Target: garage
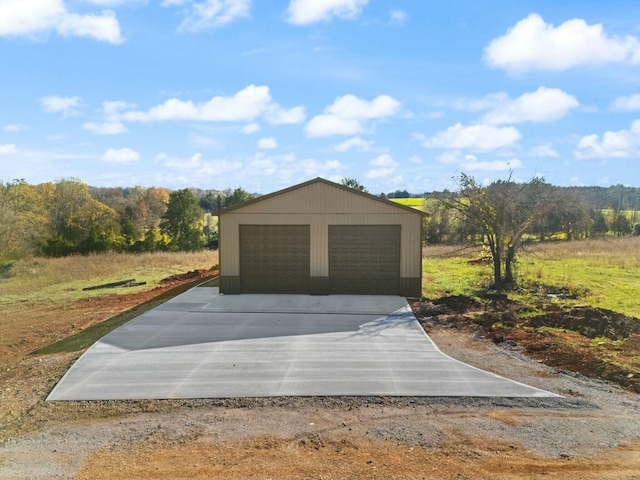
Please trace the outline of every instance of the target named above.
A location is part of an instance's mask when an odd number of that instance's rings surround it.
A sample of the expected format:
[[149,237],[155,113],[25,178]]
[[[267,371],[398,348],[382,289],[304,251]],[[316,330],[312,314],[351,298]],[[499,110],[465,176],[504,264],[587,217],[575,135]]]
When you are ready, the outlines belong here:
[[399,225],[329,225],[329,275],[330,293],[335,294],[341,293],[348,294],[400,294],[400,247],[401,229]]
[[337,294],[396,295],[419,298],[422,293],[422,254],[421,235],[423,212],[320,178],[312,180],[218,211],[219,223],[220,288],[221,294],[282,293],[322,295]]
[[310,293],[310,225],[240,225],[240,265],[241,293]]

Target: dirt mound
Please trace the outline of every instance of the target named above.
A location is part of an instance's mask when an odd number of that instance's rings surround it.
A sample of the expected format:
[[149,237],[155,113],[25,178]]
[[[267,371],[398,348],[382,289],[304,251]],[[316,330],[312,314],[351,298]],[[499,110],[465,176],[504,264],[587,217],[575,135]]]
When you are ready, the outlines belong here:
[[[464,296],[443,297],[432,302],[422,301],[412,305],[414,312],[426,330],[442,327],[468,329],[472,331],[475,338],[483,337],[507,348],[522,350],[529,356],[547,365],[563,371],[574,372],[588,377],[608,380],[640,393],[640,320],[606,309],[583,306],[565,307],[550,303],[527,305],[502,296],[482,296],[483,302]],[[531,315],[541,310],[545,313]]]
[[219,271],[217,265],[216,265],[207,270],[201,269],[187,272],[187,273],[173,275],[165,278],[160,281],[160,285],[168,285],[177,283],[181,283],[190,280],[194,280],[200,278],[206,278],[211,277],[217,275]]
[[569,310],[560,309],[531,318],[527,321],[528,325],[537,328],[547,326],[547,327],[562,328],[574,331],[589,338],[604,337],[616,340],[627,338],[632,334],[640,334],[640,320],[609,310],[599,308],[575,307]]

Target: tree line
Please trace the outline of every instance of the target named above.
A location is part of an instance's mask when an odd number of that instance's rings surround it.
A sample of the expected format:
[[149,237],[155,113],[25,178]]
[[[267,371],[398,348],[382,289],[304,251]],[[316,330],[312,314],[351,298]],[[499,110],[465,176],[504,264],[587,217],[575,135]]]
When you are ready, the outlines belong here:
[[[35,255],[58,256],[115,251],[141,252],[163,250],[180,250],[191,251],[206,248],[217,248],[218,236],[215,211],[249,200],[255,196],[240,188],[225,191],[190,189],[171,191],[157,187],[105,188],[91,187],[77,179],[71,178],[32,186],[23,180],[0,182],[0,264],[22,257]],[[517,257],[517,250],[526,242],[554,240],[568,240],[606,236],[640,235],[640,189],[622,186],[565,188],[552,186],[539,179],[517,184],[510,178],[482,186],[473,177],[463,174],[457,179],[459,188],[454,191],[424,193],[427,215],[424,221],[423,236],[424,243],[440,244],[482,243],[488,247],[499,265],[495,267],[496,283],[509,283],[512,279],[512,266]],[[366,192],[366,188],[355,179],[345,178],[341,184]],[[414,195],[398,190],[380,197],[403,198]]]
[[140,252],[162,250],[184,250],[189,251],[217,247],[217,224],[212,212],[250,199],[254,196],[240,188],[223,192],[188,189],[173,191],[156,187],[108,188],[93,188],[77,179],[70,178],[36,185],[29,184],[24,180],[0,181],[0,262],[33,255],[60,256],[116,251]]

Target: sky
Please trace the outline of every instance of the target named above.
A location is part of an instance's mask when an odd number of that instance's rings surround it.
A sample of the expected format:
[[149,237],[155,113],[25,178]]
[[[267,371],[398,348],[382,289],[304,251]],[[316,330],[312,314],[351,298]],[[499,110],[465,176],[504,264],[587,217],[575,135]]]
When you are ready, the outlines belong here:
[[269,193],[319,176],[334,181],[353,177],[375,194],[405,189],[414,193],[457,188],[456,178],[463,172],[485,183],[510,177],[521,182],[541,176],[554,185],[640,186],[640,3],[636,0],[517,0],[157,0],[0,0],[0,182],[21,178],[32,184],[74,177],[92,186],[160,186],[172,189],[191,187],[221,190],[240,187],[254,193]]

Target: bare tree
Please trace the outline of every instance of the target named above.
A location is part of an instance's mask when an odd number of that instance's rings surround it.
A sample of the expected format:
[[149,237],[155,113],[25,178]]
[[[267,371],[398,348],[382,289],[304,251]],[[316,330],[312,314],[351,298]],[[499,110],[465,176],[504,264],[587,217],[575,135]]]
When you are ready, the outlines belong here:
[[457,179],[459,189],[456,195],[444,201],[447,207],[456,210],[470,229],[480,237],[490,250],[493,264],[494,288],[500,291],[510,288],[515,284],[514,267],[518,252],[521,248],[526,235],[533,232],[532,227],[539,220],[553,210],[556,200],[553,188],[541,178],[535,177],[525,183],[519,184],[511,180],[511,174],[507,180],[499,180],[485,187],[478,183],[473,177],[463,173]]

